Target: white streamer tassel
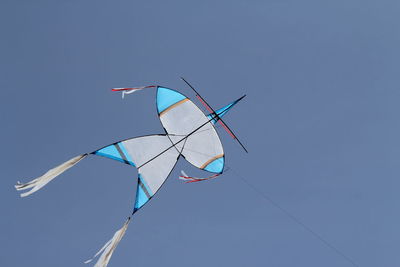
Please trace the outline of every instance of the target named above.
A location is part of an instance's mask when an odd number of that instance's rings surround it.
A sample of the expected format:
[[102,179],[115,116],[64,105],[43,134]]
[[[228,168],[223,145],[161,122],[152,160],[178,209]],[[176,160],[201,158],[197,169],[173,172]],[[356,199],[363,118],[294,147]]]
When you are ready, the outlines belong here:
[[22,197],[25,197],[37,191],[43,187],[59,175],[75,165],[81,160],[87,156],[87,154],[83,154],[75,157],[60,165],[48,171],[43,175],[27,183],[20,183],[19,180],[15,186],[15,187],[18,191],[30,189],[32,189],[19,195]]
[[123,88],[113,88],[110,90],[118,92],[122,92],[122,98],[124,98],[125,94],[129,94],[148,88],[153,88],[157,87],[152,85],[150,86],[137,87]]
[[118,230],[114,235],[97,253],[90,259],[84,262],[85,264],[89,263],[95,259],[96,257],[100,255],[100,256],[94,267],[106,267],[110,261],[111,257],[117,246],[123,237],[128,227],[131,217],[129,217],[121,229]]

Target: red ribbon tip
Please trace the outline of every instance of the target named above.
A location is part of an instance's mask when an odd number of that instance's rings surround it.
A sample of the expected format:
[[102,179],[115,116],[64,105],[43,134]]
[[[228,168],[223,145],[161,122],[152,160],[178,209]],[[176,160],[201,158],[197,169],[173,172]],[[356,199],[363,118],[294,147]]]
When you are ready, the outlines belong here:
[[129,90],[133,90],[136,88],[113,88],[110,90],[115,91],[124,91]]

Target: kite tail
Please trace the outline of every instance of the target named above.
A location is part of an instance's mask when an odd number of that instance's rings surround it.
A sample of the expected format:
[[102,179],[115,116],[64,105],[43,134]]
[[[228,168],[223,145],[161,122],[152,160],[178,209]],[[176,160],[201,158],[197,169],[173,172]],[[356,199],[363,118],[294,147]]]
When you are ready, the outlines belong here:
[[110,90],[117,92],[122,92],[122,98],[124,98],[125,94],[129,94],[148,88],[154,88],[158,86],[152,85],[148,86],[138,87],[122,88],[113,88]]
[[182,169],[181,174],[182,175],[178,178],[185,181],[185,183],[190,183],[203,181],[215,178],[221,175],[219,174],[215,174],[211,176],[203,178],[194,177],[188,176]]
[[87,156],[89,154],[84,154],[75,157],[60,165],[48,171],[43,175],[27,183],[20,183],[19,180],[15,186],[15,187],[18,191],[30,189],[30,190],[21,194],[20,193],[21,197],[24,197],[29,195],[37,191],[43,187],[59,175],[75,165],[81,160]]
[[84,262],[85,264],[89,263],[95,259],[96,257],[100,255],[100,256],[94,267],[106,267],[110,261],[111,257],[117,246],[123,237],[127,229],[131,219],[131,217],[128,217],[122,228],[115,232],[114,236],[90,259]]

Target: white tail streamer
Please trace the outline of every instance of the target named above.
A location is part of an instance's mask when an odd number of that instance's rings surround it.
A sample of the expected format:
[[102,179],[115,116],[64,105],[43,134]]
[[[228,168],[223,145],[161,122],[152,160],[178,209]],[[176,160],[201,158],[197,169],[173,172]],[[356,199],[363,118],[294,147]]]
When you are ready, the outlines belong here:
[[135,89],[124,91],[122,91],[122,97],[123,99],[125,95],[128,94],[129,94],[142,90],[143,88],[139,89]]
[[129,217],[121,229],[118,230],[114,235],[97,253],[90,259],[84,262],[85,264],[89,263],[95,259],[96,257],[100,255],[100,256],[94,267],[106,267],[110,261],[111,257],[117,246],[123,237],[128,227],[131,218]]
[[83,154],[75,157],[60,165],[48,171],[43,175],[27,183],[23,183],[17,182],[17,185],[15,185],[16,190],[20,191],[23,190],[32,189],[28,191],[21,194],[20,195],[21,197],[25,197],[37,191],[43,187],[59,175],[75,165],[81,160],[87,156],[87,154]]
[[112,88],[111,90],[113,91],[122,92],[122,98],[124,98],[125,94],[129,94],[148,88],[154,88],[158,86],[156,86],[150,85],[152,86],[147,86],[131,88]]

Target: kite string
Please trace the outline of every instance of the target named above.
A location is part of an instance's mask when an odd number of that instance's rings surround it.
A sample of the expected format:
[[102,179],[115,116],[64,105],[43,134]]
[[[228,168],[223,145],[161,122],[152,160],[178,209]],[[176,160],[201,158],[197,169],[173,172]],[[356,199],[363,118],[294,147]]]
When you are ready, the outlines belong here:
[[[243,177],[240,175],[232,168],[225,164],[226,168],[225,173],[228,171],[231,171],[248,186],[251,188],[262,197],[276,208],[282,212],[294,222],[299,225],[325,245],[352,265],[356,267],[359,267],[359,265],[355,263],[355,261],[341,251],[316,232],[308,226],[302,222],[300,220],[287,210],[285,209],[279,204],[269,196],[250,183]],[[206,155],[206,154],[186,148],[186,150],[190,150],[192,152],[201,154]]]
[[[356,267],[359,267],[359,265],[355,263],[355,261],[341,251],[316,232],[308,226],[302,222],[300,220],[287,210],[285,209],[279,204],[269,196],[250,183],[243,177],[240,175],[232,168],[225,164],[226,168],[225,173],[228,171],[231,171],[248,186],[251,188],[262,197],[276,208],[282,212],[294,222],[299,225],[325,245],[352,265]],[[200,152],[189,149],[192,153],[193,152],[205,155],[205,154]]]
[[260,190],[255,186],[250,183],[243,177],[237,173],[234,169],[230,168],[229,168],[236,176],[242,180],[245,184],[251,188],[263,198],[267,201],[272,205],[283,213],[294,222],[299,225],[304,229],[311,234],[320,241],[337,254],[347,261],[347,262],[356,267],[360,266],[353,260],[329,242],[319,234],[302,222],[296,217],[287,210],[285,209],[264,192]]

